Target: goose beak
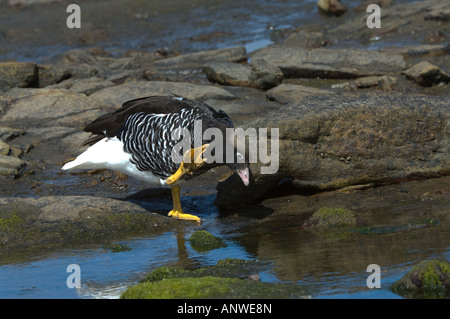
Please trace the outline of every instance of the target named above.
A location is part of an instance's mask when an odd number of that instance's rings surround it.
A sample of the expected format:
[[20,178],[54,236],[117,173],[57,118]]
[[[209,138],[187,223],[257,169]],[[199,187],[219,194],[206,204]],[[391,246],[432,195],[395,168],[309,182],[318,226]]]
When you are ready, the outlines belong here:
[[249,168],[246,168],[242,170],[238,170],[235,172],[239,175],[243,182],[245,186],[248,186],[249,184]]

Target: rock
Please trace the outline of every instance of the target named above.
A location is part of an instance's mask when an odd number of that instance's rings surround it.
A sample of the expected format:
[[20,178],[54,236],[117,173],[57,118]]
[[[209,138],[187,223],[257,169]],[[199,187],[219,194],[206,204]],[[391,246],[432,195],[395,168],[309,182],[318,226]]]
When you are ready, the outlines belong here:
[[222,88],[217,87],[210,85],[197,85],[188,83],[174,82],[148,81],[131,81],[123,84],[106,88],[96,92],[89,97],[102,104],[117,108],[121,106],[125,102],[140,97],[155,95],[169,95],[173,94],[196,100],[202,101],[213,98],[230,99],[234,97],[231,93]]
[[403,57],[398,55],[390,55],[384,54],[374,51],[370,51],[354,49],[331,49],[321,48],[312,50],[308,50],[290,47],[284,47],[275,45],[258,50],[251,58],[251,65],[256,66],[260,69],[259,73],[265,76],[270,75],[276,77],[281,73],[284,78],[293,78],[297,77],[306,78],[355,78],[365,76],[391,74],[402,70],[406,67]]
[[0,154],[1,156],[5,156],[9,155],[10,149],[10,148],[9,144],[6,143],[0,140]]
[[37,65],[33,63],[23,62],[5,62],[0,64],[0,91],[5,91],[11,88],[16,87],[38,87],[38,70]]
[[450,76],[444,72],[437,66],[425,61],[423,61],[406,70],[404,73],[409,79],[413,80],[420,85],[425,87],[429,87],[438,84],[442,82],[445,83],[450,83]]
[[16,129],[8,127],[0,127],[0,140],[4,142],[7,142],[15,138],[24,134],[25,130],[20,129]]
[[326,40],[323,32],[316,32],[312,31],[310,32],[302,30],[294,32],[287,37],[283,42],[283,46],[292,47],[300,47],[308,49],[320,48],[326,46],[330,41]]
[[156,61],[152,64],[152,68],[161,69],[161,68],[178,69],[186,69],[201,68],[205,63],[214,62],[242,62],[247,60],[246,49],[243,47],[232,47],[234,48],[229,48],[198,52],[194,53],[181,55],[174,57],[163,59]]
[[447,45],[443,44],[423,44],[419,45],[412,45],[397,47],[399,46],[393,46],[380,49],[380,52],[387,54],[403,55],[407,57],[430,56],[435,56],[446,55],[449,49]]
[[431,7],[431,11],[427,13],[424,17],[424,20],[432,20],[446,22],[450,21],[450,5],[445,1]]
[[226,247],[226,244],[219,238],[214,236],[207,231],[203,230],[201,231],[197,231],[193,233],[189,239],[192,248],[198,252],[202,252],[211,250],[223,247]]
[[410,298],[440,298],[450,295],[450,262],[435,260],[428,260],[420,262],[419,264],[415,266],[403,277],[392,285],[390,289],[394,292],[402,296]]
[[328,15],[339,16],[343,14],[347,11],[347,8],[342,4],[340,0],[317,0],[317,5],[320,11]]
[[311,87],[305,87],[307,86],[285,83],[280,85],[267,91],[266,95],[269,100],[275,100],[281,103],[297,102],[307,97],[328,94],[333,94],[330,91]]
[[0,175],[5,176],[10,176],[14,177],[18,175],[20,170],[26,165],[25,161],[16,157],[1,155],[0,156]]
[[399,80],[395,77],[385,75],[378,78],[378,87],[381,89],[391,91],[397,85],[398,81]]
[[208,267],[198,268],[194,270],[188,270],[172,267],[161,267],[148,274],[139,284],[129,287],[121,296],[122,299],[184,298],[182,299],[191,298],[302,298],[309,294],[300,285],[285,283],[268,283],[252,280],[244,280],[257,271],[261,271],[265,269],[261,263],[250,260],[228,259],[223,260],[219,260],[216,265]]
[[[296,103],[289,103],[259,119],[245,123],[244,128],[279,128],[279,146],[278,157],[274,154],[267,164],[257,163],[251,164],[254,182],[246,188],[234,175],[218,185],[217,205],[229,205],[248,202],[256,199],[284,178],[290,178],[295,187],[311,190],[339,189],[348,186],[373,183],[375,185],[387,184],[413,176],[440,176],[450,173],[449,144],[449,136],[446,131],[449,121],[450,113],[447,97],[409,95],[391,92],[378,91],[355,95],[350,94],[313,96]],[[270,165],[274,169],[278,168],[274,174],[261,174],[261,167]]]
[[314,212],[312,216],[305,221],[302,227],[307,228],[327,229],[331,227],[346,226],[356,226],[357,222],[356,216],[354,212],[346,208],[338,208],[322,207]]
[[256,86],[250,81],[250,77],[252,70],[251,66],[234,63],[226,62],[211,62],[213,63],[208,63],[203,66],[203,71],[206,75],[210,81],[216,82],[220,84],[238,86]]
[[359,88],[366,88],[374,86],[377,86],[379,81],[379,77],[377,76],[371,76],[367,77],[362,77],[357,79],[353,82],[356,87]]
[[39,87],[44,87],[55,84],[61,81],[70,77],[69,71],[66,70],[52,65],[38,65],[39,83]]
[[35,247],[68,247],[75,244],[86,243],[101,243],[129,233],[144,232],[148,235],[167,231],[168,227],[172,227],[176,224],[176,220],[155,213],[151,213],[138,205],[133,203],[110,198],[105,198],[90,196],[43,196],[35,198],[0,197],[0,247],[10,249],[31,245]]
[[66,90],[56,89],[20,89],[16,88],[10,90],[2,96],[0,96],[0,103],[4,103],[9,105],[8,109],[0,120],[2,123],[18,122],[30,124],[38,124],[41,126],[67,126],[78,127],[83,126],[105,113],[101,104],[83,94],[75,93]]

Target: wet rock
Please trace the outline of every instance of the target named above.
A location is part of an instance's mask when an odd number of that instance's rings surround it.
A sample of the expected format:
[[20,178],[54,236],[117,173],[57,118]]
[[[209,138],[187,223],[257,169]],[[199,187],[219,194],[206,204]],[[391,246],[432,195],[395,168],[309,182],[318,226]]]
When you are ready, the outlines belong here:
[[193,249],[199,252],[207,251],[223,247],[226,247],[226,245],[222,240],[221,238],[217,237],[214,236],[207,231],[203,230],[201,231],[197,231],[193,233],[189,239],[191,245]]
[[107,87],[116,85],[112,81],[103,79],[104,78],[93,77],[95,78],[83,79],[79,79],[73,78],[62,82],[56,85],[51,86],[51,88],[64,88],[77,93],[83,93],[89,96],[95,92]]
[[6,143],[0,140],[0,155],[5,156],[7,156],[8,155],[10,151],[10,147],[9,144]]
[[203,72],[205,73],[209,80],[215,82],[226,85],[241,86],[254,86],[254,84],[250,81],[250,77],[252,69],[250,66],[241,64],[225,62],[214,62],[203,65]]
[[430,56],[435,56],[446,55],[449,49],[447,45],[443,44],[422,44],[420,45],[409,45],[400,47],[396,46],[393,46],[380,49],[380,52],[388,54],[392,54],[403,55],[407,57]]
[[20,170],[26,165],[25,161],[16,157],[10,156],[0,155],[0,175],[14,177],[18,175]]
[[267,98],[271,100],[275,100],[281,103],[297,102],[307,97],[312,96],[331,94],[334,93],[326,90],[294,84],[284,83],[280,85],[267,91],[266,94]]
[[[297,103],[290,103],[262,118],[245,123],[244,128],[279,128],[279,146],[278,157],[273,155],[268,164],[254,163],[251,167],[256,186],[245,187],[237,178],[231,177],[218,185],[218,198],[227,197],[228,205],[233,202],[231,194],[235,194],[237,203],[261,196],[261,192],[270,190],[270,186],[288,176],[295,187],[311,190],[337,189],[353,185],[373,183],[374,185],[385,184],[413,176],[439,176],[447,174],[450,170],[450,161],[448,157],[449,138],[446,129],[450,115],[446,97],[420,96],[381,91],[355,95],[350,94],[312,96]],[[272,174],[261,174],[261,167],[271,165],[279,170]],[[227,204],[222,201],[215,204]],[[342,160],[351,157],[350,161]]]
[[257,51],[252,57],[250,65],[257,65],[266,72],[259,72],[265,74],[278,75],[280,71],[285,78],[293,78],[297,77],[306,78],[354,78],[372,75],[380,75],[391,74],[404,69],[405,65],[403,57],[398,55],[388,55],[373,51],[369,51],[353,49],[328,49],[322,48],[310,50],[289,47],[275,46],[270,46]]
[[385,90],[391,91],[397,85],[398,81],[399,80],[395,77],[391,76],[386,76],[386,75],[378,78],[378,83],[377,83],[379,88]]
[[404,71],[404,73],[409,79],[413,80],[417,83],[422,86],[429,87],[441,83],[450,83],[450,76],[444,72],[437,66],[425,61],[423,61]]
[[356,216],[354,212],[346,208],[340,208],[322,207],[314,212],[313,215],[304,222],[303,227],[308,228],[316,228],[320,229],[333,227],[344,226],[356,226],[357,222]]
[[450,6],[449,4],[445,2],[441,2],[441,3],[432,7],[431,11],[427,13],[424,17],[424,20],[432,20],[446,22],[450,21]]
[[205,51],[188,54],[181,55],[174,57],[163,59],[156,61],[152,64],[152,68],[160,69],[165,68],[174,69],[172,68],[181,69],[190,69],[201,68],[205,63],[214,62],[242,62],[247,60],[246,48],[242,47],[232,47],[234,48],[229,48]]
[[39,81],[39,87],[44,87],[55,84],[61,81],[70,77],[70,73],[66,70],[53,65],[40,65],[42,64],[38,65]]
[[342,4],[340,0],[317,0],[317,5],[320,11],[328,15],[339,16],[343,14],[347,11],[347,8]]
[[362,77],[357,79],[353,82],[356,87],[359,88],[366,88],[379,85],[378,84],[379,78],[378,76],[371,76],[367,77]]
[[308,49],[320,48],[326,46],[329,42],[325,37],[323,32],[312,31],[310,32],[303,30],[299,30],[291,34],[284,40],[283,45],[289,47],[300,47]]
[[23,62],[6,62],[4,63],[0,63],[0,91],[5,91],[11,88],[16,87],[38,87],[38,70],[37,65],[33,63]]
[[5,123],[18,122],[32,124],[38,124],[41,126],[69,126],[76,127],[83,126],[106,112],[102,110],[102,105],[83,94],[75,93],[66,90],[56,89],[23,89],[15,88],[10,90],[2,96],[0,96],[0,103],[4,103],[8,105],[8,109],[1,118],[0,122]]
[[413,267],[406,275],[392,285],[390,289],[394,292],[402,296],[410,298],[441,298],[450,295],[450,263],[438,260],[426,260]]
[[4,142],[7,142],[15,138],[24,134],[25,130],[12,128],[8,127],[0,127],[0,140]]
[[167,227],[175,225],[176,221],[161,215],[149,212],[136,204],[110,198],[103,198],[91,196],[44,196],[37,198],[26,198],[8,197],[0,198],[0,247],[8,249],[27,246],[66,247],[76,244],[108,241],[117,236],[130,233],[145,232],[149,234],[167,231]]
[[155,270],[149,274],[138,284],[130,287],[121,295],[121,299],[126,299],[181,298],[185,299],[196,298],[304,298],[310,294],[297,284],[268,283],[252,280],[239,279],[248,277],[255,271],[261,271],[261,265],[250,260],[227,259],[218,261],[216,265],[197,269],[192,271],[169,267],[162,267]]
[[108,87],[93,94],[89,97],[103,105],[114,107],[119,107],[126,101],[140,97],[155,95],[170,95],[174,94],[195,100],[204,101],[204,100],[214,98],[229,99],[233,98],[234,95],[224,89],[210,85],[197,85],[189,83],[152,81],[130,81],[121,85]]

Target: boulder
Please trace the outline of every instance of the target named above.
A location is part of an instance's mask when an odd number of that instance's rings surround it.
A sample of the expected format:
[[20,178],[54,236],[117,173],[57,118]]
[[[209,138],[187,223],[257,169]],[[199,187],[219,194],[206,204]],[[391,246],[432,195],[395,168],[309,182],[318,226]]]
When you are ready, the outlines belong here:
[[37,87],[39,82],[38,77],[38,69],[36,63],[20,62],[7,62],[3,63],[0,63],[0,91],[5,91],[11,88],[16,87]]
[[174,69],[184,69],[201,68],[205,63],[214,62],[242,62],[247,60],[246,48],[242,47],[234,47],[230,48],[220,49],[214,50],[204,51],[181,55],[164,59],[153,62],[151,68],[159,69],[163,68]]
[[[243,186],[239,179],[234,176],[218,184],[218,195],[215,204],[224,205],[254,201],[284,178],[290,178],[295,187],[310,190],[320,190],[337,189],[353,185],[367,184],[382,185],[410,178],[446,175],[450,172],[449,143],[448,127],[450,114],[447,97],[409,95],[391,92],[377,91],[355,96],[349,93],[343,96],[333,95],[312,96],[299,102],[289,103],[259,119],[246,123],[244,128],[279,128],[279,147],[278,156],[272,155],[268,164],[252,163],[251,168],[255,182],[248,187]],[[273,174],[262,174],[261,167],[271,165],[278,170]]]
[[321,48],[309,50],[291,47],[287,47],[274,45],[269,47],[264,48],[258,51],[252,56],[250,64],[259,71],[260,76],[266,76],[290,78],[314,78],[318,77],[323,78],[354,78],[373,75],[382,75],[395,73],[404,69],[406,65],[402,56],[398,55],[389,55],[373,51],[354,49],[335,49]]
[[284,83],[280,85],[267,91],[266,95],[269,100],[275,100],[281,103],[297,102],[307,97],[328,94],[333,94],[330,91],[322,89],[300,85],[294,84]]
[[413,267],[408,273],[390,287],[392,291],[404,297],[419,298],[440,298],[450,295],[450,263],[434,259],[435,260],[426,260]]
[[83,94],[70,92],[70,91],[59,89],[25,89],[13,88],[0,97],[0,104],[4,103],[9,106],[4,115],[0,118],[0,122],[5,123],[17,122],[43,126],[62,126],[81,127],[105,113],[101,104]]
[[18,175],[20,170],[26,165],[25,161],[16,157],[3,155],[0,155],[0,175],[3,176],[10,176],[14,177]]
[[221,84],[225,85],[242,86],[256,86],[250,81],[250,77],[252,70],[250,66],[241,64],[226,62],[211,62],[213,63],[208,63],[203,66],[203,71],[206,75],[209,80]]
[[42,196],[37,198],[29,198],[7,197],[0,198],[0,247],[9,249],[28,245],[48,247],[67,247],[75,244],[86,243],[100,243],[131,233],[144,232],[149,235],[166,231],[178,223],[175,219],[149,212],[135,203],[109,198],[90,196]]
[[423,61],[404,71],[407,78],[413,80],[420,85],[425,87],[429,87],[438,84],[442,82],[445,83],[450,83],[450,76],[444,72],[437,66],[425,61]]
[[132,81],[116,86],[111,86],[96,92],[89,97],[104,105],[117,108],[121,106],[125,102],[136,98],[154,95],[178,95],[195,100],[202,101],[215,98],[230,99],[234,97],[234,95],[222,88],[210,85],[199,85],[187,83],[177,82],[145,81]]

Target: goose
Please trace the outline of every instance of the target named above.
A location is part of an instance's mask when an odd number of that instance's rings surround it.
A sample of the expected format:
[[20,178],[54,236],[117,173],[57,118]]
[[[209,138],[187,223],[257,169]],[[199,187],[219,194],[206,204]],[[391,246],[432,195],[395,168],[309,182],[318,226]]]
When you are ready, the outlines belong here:
[[[101,116],[85,127],[84,131],[91,132],[91,136],[81,144],[90,146],[74,160],[65,164],[61,169],[66,171],[100,169],[109,169],[118,171],[147,183],[164,187],[171,187],[173,208],[167,215],[174,218],[201,222],[201,218],[195,215],[183,213],[180,201],[180,181],[202,174],[214,167],[225,164],[240,177],[245,186],[249,186],[250,174],[249,163],[233,143],[229,138],[222,138],[222,143],[214,144],[223,148],[209,149],[213,142],[212,138],[204,139],[203,134],[207,129],[212,128],[220,131],[225,137],[227,129],[234,129],[233,123],[229,116],[222,110],[217,111],[209,105],[178,96],[151,96],[134,99],[126,102],[117,110]],[[173,150],[182,143],[188,149],[181,153]],[[195,130],[201,130],[201,143],[196,143]],[[208,161],[207,154],[214,154],[214,158],[220,160]]]

